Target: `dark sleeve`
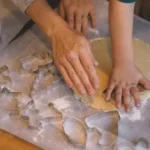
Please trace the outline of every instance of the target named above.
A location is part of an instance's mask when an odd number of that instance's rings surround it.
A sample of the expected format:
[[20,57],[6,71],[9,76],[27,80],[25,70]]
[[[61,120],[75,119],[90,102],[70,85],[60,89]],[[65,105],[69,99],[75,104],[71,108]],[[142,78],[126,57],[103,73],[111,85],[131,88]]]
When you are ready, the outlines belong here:
[[137,0],[118,0],[125,3],[132,3],[136,1]]

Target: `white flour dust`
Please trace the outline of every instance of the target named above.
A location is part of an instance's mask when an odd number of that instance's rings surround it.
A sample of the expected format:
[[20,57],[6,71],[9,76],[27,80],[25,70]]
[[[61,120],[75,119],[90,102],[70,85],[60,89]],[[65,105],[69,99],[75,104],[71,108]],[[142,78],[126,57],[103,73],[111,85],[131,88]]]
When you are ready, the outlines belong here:
[[145,108],[144,107],[146,104],[148,99],[145,99],[141,101],[141,107],[139,108],[133,107],[132,111],[128,113],[120,111],[118,111],[121,119],[127,119],[131,121],[137,121],[142,119],[142,117],[141,110]]
[[141,113],[139,109],[135,107],[134,107],[131,112],[128,113],[126,112],[119,111],[120,118],[123,119],[127,119],[132,121],[136,121],[141,119]]
[[58,110],[66,109],[70,107],[70,103],[65,100],[65,97],[61,97],[63,98],[59,98],[53,101],[54,107]]
[[38,138],[44,139],[44,135],[43,134],[44,128],[40,128],[42,129],[39,129],[39,131],[35,137],[33,137],[34,142],[37,142],[38,140]]

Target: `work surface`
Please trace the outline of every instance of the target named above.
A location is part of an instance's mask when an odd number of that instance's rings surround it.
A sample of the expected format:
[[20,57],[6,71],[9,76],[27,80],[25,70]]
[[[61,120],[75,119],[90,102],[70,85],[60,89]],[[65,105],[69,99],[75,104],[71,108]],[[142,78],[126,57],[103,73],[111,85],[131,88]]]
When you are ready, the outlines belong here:
[[[12,43],[13,44],[7,45],[7,44],[11,39],[17,32],[19,28],[21,28],[22,24],[28,20],[27,18],[22,19],[22,15],[18,15],[16,10],[13,8],[13,13],[8,11],[0,14],[2,14],[3,25],[2,32],[2,42],[0,47],[2,51],[1,50],[0,57],[0,66],[7,64],[11,69],[13,71],[17,71],[20,66],[18,62],[19,59],[35,52],[46,51],[51,50],[50,43],[46,38],[39,30],[36,26],[35,26],[21,37]],[[24,124],[20,125],[20,120],[17,118],[9,120],[6,116],[0,124],[0,128],[1,128],[32,143],[37,145],[45,149],[54,150],[77,150],[81,149],[69,144],[65,141],[63,136],[61,132],[57,132],[55,125],[50,124],[46,127],[46,131],[42,131],[42,135],[45,135],[45,138],[41,137],[41,133],[37,130],[32,130],[28,131],[28,129],[24,130]],[[92,39],[102,37],[109,37],[108,26],[108,3],[102,0],[102,1],[95,0],[95,4],[97,13],[97,31],[90,29],[89,32],[89,38]],[[66,113],[70,117],[84,119],[88,116],[97,113],[97,111],[86,106],[78,101],[79,100],[72,96],[68,97],[73,101],[77,101],[77,102],[68,109]],[[134,35],[135,37],[144,41],[150,43],[150,24],[147,22],[137,17],[135,17]],[[9,138],[10,136],[1,132],[0,137],[4,139],[4,141],[9,142],[9,145],[6,144],[2,145],[0,143],[0,149],[5,150],[23,150],[25,149],[32,150],[36,149],[35,147],[25,143],[22,141],[16,139],[10,143]],[[56,97],[56,94],[53,98],[65,96],[70,96],[70,91],[63,91],[64,93],[61,92],[61,89],[66,87],[63,83],[59,89],[60,91]],[[14,29],[16,25],[17,22],[19,27]],[[14,142],[19,148],[13,146]],[[15,18],[15,24],[12,18]],[[22,145],[22,149],[21,149],[20,145]],[[8,21],[9,19],[13,22]],[[5,4],[5,8],[7,8],[6,6]],[[2,10],[6,11],[5,9]],[[134,142],[136,141],[131,141]],[[11,145],[12,142],[12,147]]]

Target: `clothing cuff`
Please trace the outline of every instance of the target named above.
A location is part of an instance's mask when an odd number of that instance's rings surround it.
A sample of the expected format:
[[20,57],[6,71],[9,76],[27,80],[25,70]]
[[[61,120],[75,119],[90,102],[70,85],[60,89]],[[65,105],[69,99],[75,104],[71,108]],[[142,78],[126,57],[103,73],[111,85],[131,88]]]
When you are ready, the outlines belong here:
[[132,3],[136,1],[137,0],[118,0],[125,3]]

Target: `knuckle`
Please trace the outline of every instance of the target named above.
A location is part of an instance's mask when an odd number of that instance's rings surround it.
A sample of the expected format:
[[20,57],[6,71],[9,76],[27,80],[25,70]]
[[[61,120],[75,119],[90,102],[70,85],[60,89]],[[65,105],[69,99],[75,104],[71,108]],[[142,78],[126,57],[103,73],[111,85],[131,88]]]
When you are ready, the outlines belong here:
[[111,84],[117,83],[117,80],[115,78],[111,78],[110,81]]
[[68,12],[73,12],[76,8],[76,6],[74,5],[69,5],[68,8]]
[[73,24],[74,23],[74,19],[70,17],[67,19],[69,24]]
[[92,87],[89,82],[85,82],[87,83],[84,83],[86,88],[89,89],[93,88]]
[[71,61],[75,59],[76,57],[75,53],[73,52],[71,52],[66,55],[67,60]]
[[76,18],[76,24],[79,25],[81,24],[81,19],[80,18]]
[[75,83],[75,84],[77,88],[78,90],[79,88],[79,90],[83,88],[83,85],[80,83]]
[[123,93],[120,91],[116,91],[116,95],[121,95]]
[[54,61],[55,64],[58,68],[59,66],[59,62],[58,61]]
[[92,4],[88,4],[87,7],[89,10],[94,10],[94,6]]
[[124,92],[124,97],[130,97],[130,93],[126,92],[125,94]]
[[68,79],[65,80],[68,86],[71,87],[72,85],[71,81]]
[[112,88],[110,87],[107,89],[107,93],[111,93],[112,92]]
[[63,56],[58,60],[58,64],[64,64],[65,63],[64,58],[64,56]]

